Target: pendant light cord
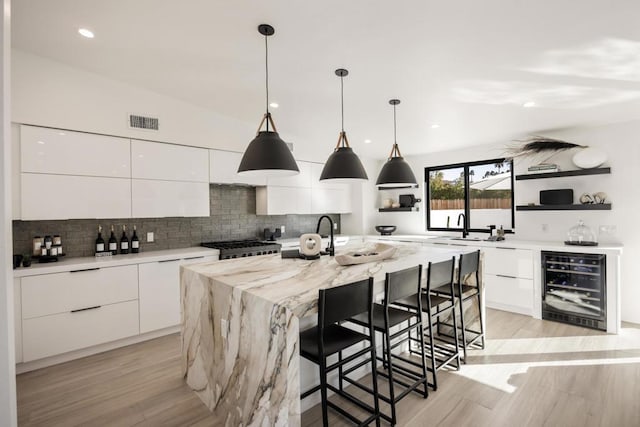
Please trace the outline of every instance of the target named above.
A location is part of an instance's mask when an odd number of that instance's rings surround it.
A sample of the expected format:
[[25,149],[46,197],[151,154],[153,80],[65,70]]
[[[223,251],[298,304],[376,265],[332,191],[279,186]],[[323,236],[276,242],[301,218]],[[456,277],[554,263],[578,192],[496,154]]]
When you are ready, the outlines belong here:
[[394,117],[394,145],[397,146],[396,128],[396,106],[394,103],[393,107]]
[[341,75],[340,77],[341,81],[341,125],[342,133],[344,133],[344,93],[343,78],[345,78]]
[[[269,110],[269,96],[268,73],[268,37],[269,36],[265,35],[265,77],[266,99],[266,111],[267,119],[270,115]],[[266,120],[266,127],[267,133],[269,130],[269,120]]]

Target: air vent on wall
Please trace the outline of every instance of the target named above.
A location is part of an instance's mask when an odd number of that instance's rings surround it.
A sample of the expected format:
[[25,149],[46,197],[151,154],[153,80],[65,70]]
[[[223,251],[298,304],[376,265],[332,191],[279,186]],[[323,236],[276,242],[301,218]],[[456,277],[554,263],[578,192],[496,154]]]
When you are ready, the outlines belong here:
[[159,128],[159,120],[158,118],[142,116],[141,115],[129,114],[129,127],[134,129],[155,130],[157,131]]

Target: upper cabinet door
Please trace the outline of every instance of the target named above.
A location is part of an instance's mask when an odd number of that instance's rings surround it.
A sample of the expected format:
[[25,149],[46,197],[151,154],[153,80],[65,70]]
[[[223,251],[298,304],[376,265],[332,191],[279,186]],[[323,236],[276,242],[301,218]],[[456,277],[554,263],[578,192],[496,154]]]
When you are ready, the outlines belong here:
[[132,179],[132,186],[131,196],[132,204],[132,215],[136,218],[169,217],[206,217],[210,216],[209,193],[209,182],[204,183],[138,179]]
[[20,130],[21,160],[21,172],[108,177],[129,178],[131,174],[130,157],[130,139],[63,130],[21,125]]
[[300,173],[296,175],[287,177],[269,178],[267,180],[267,186],[291,187],[306,188],[311,188],[312,163],[301,161],[297,161]]
[[221,184],[242,184],[254,186],[263,186],[267,185],[267,181],[266,177],[249,177],[238,174],[237,171],[242,157],[242,153],[217,150],[209,150],[209,182]]
[[131,140],[132,178],[178,181],[209,182],[209,159],[207,149],[162,143],[136,140]]

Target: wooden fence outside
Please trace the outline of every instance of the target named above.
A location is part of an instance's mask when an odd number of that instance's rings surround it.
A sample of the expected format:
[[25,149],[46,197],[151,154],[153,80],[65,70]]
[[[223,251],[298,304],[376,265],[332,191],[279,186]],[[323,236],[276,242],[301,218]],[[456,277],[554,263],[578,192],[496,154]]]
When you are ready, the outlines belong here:
[[[471,209],[511,209],[511,199],[499,199],[471,199]],[[464,209],[464,199],[444,200],[436,199],[438,200],[430,200],[430,206],[431,210],[460,210]]]

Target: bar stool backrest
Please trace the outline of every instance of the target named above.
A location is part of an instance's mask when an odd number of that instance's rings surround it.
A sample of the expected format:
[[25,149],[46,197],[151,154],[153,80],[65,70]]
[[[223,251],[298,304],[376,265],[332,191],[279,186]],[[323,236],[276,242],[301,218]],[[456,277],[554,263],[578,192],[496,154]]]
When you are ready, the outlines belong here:
[[422,264],[411,268],[389,273],[386,274],[385,287],[385,304],[391,304],[401,299],[414,296],[417,300],[418,305],[420,305],[421,297],[420,299],[422,270]]
[[465,276],[473,273],[477,273],[479,269],[480,250],[469,253],[465,253],[460,255],[459,271],[458,276],[460,282]]
[[450,260],[434,263],[429,262],[428,266],[427,285],[426,289],[427,293],[434,289],[444,285],[451,285],[451,292],[453,292],[455,257]]
[[318,325],[320,329],[330,325],[350,318],[364,312],[371,313],[373,301],[373,278],[370,278],[344,285],[326,289],[319,290],[318,313]]

